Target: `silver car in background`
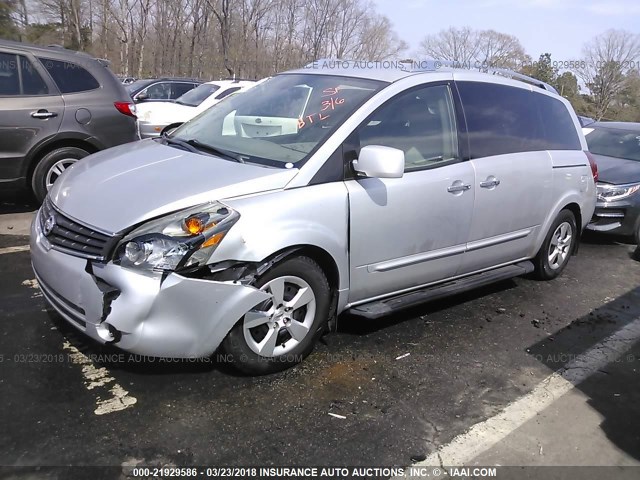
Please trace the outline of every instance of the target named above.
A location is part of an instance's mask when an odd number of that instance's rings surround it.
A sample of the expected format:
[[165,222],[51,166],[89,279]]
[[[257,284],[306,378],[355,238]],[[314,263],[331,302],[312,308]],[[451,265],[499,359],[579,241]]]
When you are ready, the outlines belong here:
[[533,272],[540,279],[553,279],[563,270],[595,208],[595,165],[590,163],[578,120],[568,102],[532,78],[533,85],[501,76],[461,71],[366,68],[342,63],[284,73],[216,105],[164,138],[146,140],[93,155],[67,170],[54,186],[32,225],[31,246],[33,267],[45,298],[66,320],[92,338],[138,354],[168,357],[204,357],[221,348],[241,372],[265,374],[294,365],[310,353],[316,340],[345,310],[364,318],[374,318],[436,298],[495,281]]

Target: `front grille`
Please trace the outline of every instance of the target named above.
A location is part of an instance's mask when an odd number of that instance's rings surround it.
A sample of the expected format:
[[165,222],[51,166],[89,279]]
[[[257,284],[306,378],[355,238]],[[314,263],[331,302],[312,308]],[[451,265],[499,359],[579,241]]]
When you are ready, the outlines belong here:
[[56,310],[64,314],[71,319],[81,327],[86,329],[85,313],[84,309],[74,304],[59,294],[44,282],[34,269],[37,281],[44,296]]
[[112,246],[119,240],[115,235],[111,235],[82,224],[66,216],[56,209],[47,196],[43,203],[40,214],[40,228],[52,247],[75,256],[101,261],[105,261]]
[[596,207],[594,214],[594,218],[625,218],[625,210],[623,209],[604,208]]

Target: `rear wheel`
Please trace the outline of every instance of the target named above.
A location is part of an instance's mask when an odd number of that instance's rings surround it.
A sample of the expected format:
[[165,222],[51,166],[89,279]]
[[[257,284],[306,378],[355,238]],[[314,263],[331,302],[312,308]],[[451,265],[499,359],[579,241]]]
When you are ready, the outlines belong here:
[[322,333],[328,319],[330,300],[330,288],[325,275],[316,262],[308,257],[301,256],[286,260],[272,268],[253,285],[270,294],[271,298],[245,314],[229,333],[222,344],[225,353],[230,354],[230,360],[237,369],[247,374],[258,375],[271,373],[286,369],[298,363],[311,353],[316,341]]
[[569,210],[562,210],[551,226],[543,244],[534,261],[535,265],[535,273],[536,277],[542,280],[549,280],[557,277],[564,270],[575,247],[577,239],[577,227],[574,214]]
[[63,147],[54,150],[48,153],[39,161],[34,170],[32,178],[32,189],[38,201],[42,202],[53,184],[64,171],[79,160],[89,155],[88,151],[75,147]]

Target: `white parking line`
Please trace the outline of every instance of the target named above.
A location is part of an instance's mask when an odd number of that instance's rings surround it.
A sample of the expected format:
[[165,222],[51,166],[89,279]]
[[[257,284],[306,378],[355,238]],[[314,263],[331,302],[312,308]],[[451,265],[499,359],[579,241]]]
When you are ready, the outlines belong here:
[[30,250],[30,246],[28,245],[20,245],[22,246],[17,246],[0,248],[0,255],[5,254],[21,252]]
[[519,427],[542,411],[591,375],[608,364],[616,360],[640,338],[640,318],[628,324],[603,341],[577,357],[563,368],[547,377],[530,393],[508,405],[501,413],[473,426],[466,432],[456,437],[449,443],[441,447],[415,466],[464,466],[480,454],[489,449]]
[[[74,363],[82,366],[82,374],[84,378],[84,384],[87,390],[92,390],[97,389],[95,415],[101,415],[123,410],[132,406],[137,402],[136,398],[129,395],[127,391],[117,383],[112,383],[116,380],[105,367],[97,368],[91,360],[68,341],[63,342],[63,349],[69,352],[70,359]],[[109,384],[111,384],[111,388],[107,389]]]

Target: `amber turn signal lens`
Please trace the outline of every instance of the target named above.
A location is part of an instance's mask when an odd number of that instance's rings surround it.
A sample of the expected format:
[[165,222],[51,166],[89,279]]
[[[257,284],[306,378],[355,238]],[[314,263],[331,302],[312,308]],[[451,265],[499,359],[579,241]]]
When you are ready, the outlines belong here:
[[224,233],[219,233],[215,235],[214,235],[202,244],[202,248],[216,245],[221,241],[224,236]]
[[185,220],[184,225],[185,230],[192,235],[196,235],[201,233],[204,231],[205,227],[203,220],[197,217],[190,217]]

